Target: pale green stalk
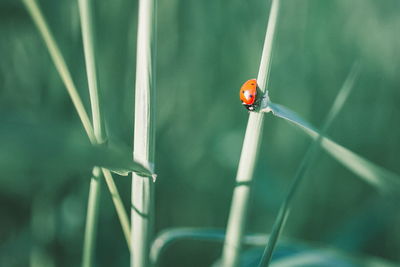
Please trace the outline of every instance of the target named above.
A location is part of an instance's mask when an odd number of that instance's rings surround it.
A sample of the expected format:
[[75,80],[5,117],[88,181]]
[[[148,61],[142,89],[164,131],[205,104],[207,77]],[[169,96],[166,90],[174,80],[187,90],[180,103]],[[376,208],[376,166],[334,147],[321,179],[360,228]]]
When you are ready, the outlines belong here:
[[[101,119],[97,86],[98,82],[96,74],[96,69],[92,36],[92,23],[90,6],[87,0],[79,0],[79,6],[83,43],[86,67],[92,112],[93,125],[96,141],[98,143],[103,143],[103,134],[101,128]],[[82,267],[88,267],[92,266],[93,257],[95,249],[95,243],[97,232],[97,225],[99,209],[100,190],[101,180],[101,172],[99,168],[95,166],[90,184],[85,230],[82,258]]]
[[[94,132],[97,144],[103,144],[106,139],[101,115],[99,91],[98,86],[98,80],[96,68],[93,28],[92,12],[89,0],[78,0],[79,6],[81,27],[85,61],[91,107]],[[87,212],[82,261],[82,267],[88,267],[92,266],[92,261],[94,253],[99,207],[98,203],[100,196],[100,185],[101,173],[99,168],[95,167],[93,171],[96,171],[91,179],[89,193],[89,198]],[[108,174],[106,180],[110,191],[118,191],[114,183],[110,183],[110,178]],[[114,202],[118,214],[119,214],[120,202]],[[123,225],[123,220],[120,221]]]
[[[234,190],[233,197],[228,220],[226,237],[223,249],[222,262],[222,266],[229,267],[234,266],[238,266],[241,247],[245,229],[246,217],[247,217],[251,187],[253,178],[254,168],[256,161],[260,143],[263,125],[263,113],[251,112],[247,126],[238,169],[236,179],[236,186]],[[261,61],[257,81],[258,85],[261,91],[265,92],[265,100],[268,101],[268,92],[266,88],[269,72],[272,52],[272,48],[279,8],[279,0],[273,0],[271,6],[267,29],[263,49]]]
[[89,195],[88,199],[86,221],[84,238],[83,251],[82,266],[92,266],[94,250],[95,250],[95,246],[97,226],[100,193],[101,183],[101,172],[99,167],[95,167],[93,170],[93,174],[90,183]]
[[273,226],[267,246],[265,248],[263,255],[259,264],[260,267],[269,265],[272,255],[290,212],[293,199],[300,185],[312,163],[318,151],[323,137],[329,128],[335,118],[342,108],[350,93],[353,88],[354,82],[358,74],[358,65],[356,64],[348,76],[344,84],[338,94],[326,118],[321,131],[317,138],[308,149],[296,173],[295,177],[286,197],[280,207],[279,212]]
[[[67,89],[72,101],[91,143],[96,144],[97,142],[95,134],[87,113],[80,98],[64,59],[44,18],[35,0],[22,0],[32,18],[44,41],[47,47],[51,57],[62,80]],[[106,181],[114,203],[122,227],[126,237],[129,241],[129,221],[126,212],[123,208],[123,204],[112,177],[111,172],[107,169],[102,168],[102,174],[106,177]]]
[[103,144],[106,138],[103,125],[100,105],[100,101],[98,85],[99,84],[96,69],[95,52],[93,32],[92,10],[91,9],[90,0],[78,0],[79,6],[81,26],[85,61],[88,82],[88,86],[90,95],[90,100],[92,111],[93,126],[96,139],[98,144]]
[[[155,57],[154,53],[155,45],[155,11],[156,5],[155,0],[139,0],[138,19],[137,43],[136,64],[135,105],[134,132],[134,143],[133,156],[134,160],[141,163],[150,170],[154,170],[154,156],[155,134],[154,128],[155,120],[154,104],[155,98],[155,80],[154,65]],[[153,209],[153,183],[151,179],[145,179],[137,174],[133,173],[132,178],[131,220],[132,226],[131,244],[132,248],[131,253],[131,267],[147,267],[149,260],[149,245],[152,233]]]
[[[128,248],[131,250],[130,237],[131,234],[130,229],[130,224],[128,216],[124,205],[121,199],[117,188],[111,173],[110,170],[106,169],[107,168],[102,168],[103,175],[104,177],[109,190],[120,222]],[[147,180],[151,178],[144,178],[145,179]]]

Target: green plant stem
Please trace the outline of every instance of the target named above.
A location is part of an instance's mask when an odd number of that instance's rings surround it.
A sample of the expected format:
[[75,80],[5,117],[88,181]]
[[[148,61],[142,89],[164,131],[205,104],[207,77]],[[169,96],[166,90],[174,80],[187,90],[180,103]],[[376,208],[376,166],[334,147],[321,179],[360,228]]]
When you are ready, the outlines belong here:
[[129,250],[131,250],[130,237],[131,234],[130,225],[129,219],[124,205],[120,197],[120,195],[117,188],[113,178],[111,174],[110,170],[106,169],[107,168],[102,168],[102,171],[109,190],[119,219],[124,235]]
[[[63,82],[66,87],[72,101],[91,143],[93,144],[97,144],[96,136],[87,113],[84,107],[63,57],[45,20],[35,0],[22,0],[32,18],[44,41],[59,74]],[[119,219],[124,232],[129,234],[129,222],[125,209],[119,208],[124,206],[116,187],[113,188],[109,188],[114,204],[118,202],[116,208]],[[110,182],[113,178],[109,170],[103,168],[102,171],[109,181],[107,185],[115,184],[114,181]]]
[[95,167],[93,170],[93,175],[90,182],[89,196],[87,208],[87,213],[86,220],[84,241],[83,250],[82,266],[86,267],[88,266],[92,266],[93,257],[95,246],[92,244],[95,244],[97,227],[99,203],[101,184],[101,173],[99,167]]
[[[134,160],[141,163],[150,170],[154,170],[154,156],[155,134],[154,128],[155,120],[154,104],[155,98],[155,74],[154,69],[155,53],[155,14],[156,4],[155,0],[139,0],[138,19],[137,46],[135,96],[134,140],[133,156]],[[149,246],[152,233],[154,196],[154,186],[151,179],[145,179],[133,172],[132,178],[131,213],[132,232],[131,239],[132,246],[131,255],[131,266],[136,267],[144,267],[148,266],[149,256]]]
[[[88,0],[78,0],[79,6],[81,27],[85,60],[86,69],[90,99],[92,114],[93,125],[96,143],[103,143],[104,141],[101,125],[101,119],[98,94],[98,84],[96,72],[96,68],[93,43],[92,24],[90,4]],[[100,198],[100,182],[101,172],[96,166],[95,169],[98,173],[98,175],[91,178],[89,193],[89,198],[86,221],[83,252],[82,267],[88,267],[92,266],[93,255],[95,248],[95,237],[97,233],[94,229],[97,224],[99,214],[98,213],[98,202]],[[96,208],[92,207],[94,204]]]
[[[223,249],[222,262],[222,266],[229,267],[234,267],[239,265],[239,255],[244,234],[251,190],[251,185],[253,178],[254,169],[260,144],[263,125],[263,113],[252,112],[249,117],[236,178],[236,186],[234,190],[227,227],[227,233]],[[265,97],[269,97],[266,88],[271,59],[272,47],[275,31],[279,8],[279,0],[273,0],[271,6],[267,29],[264,44],[257,81],[259,87],[261,91],[265,92]]]
[[100,105],[100,101],[98,85],[99,83],[96,69],[95,52],[93,32],[92,10],[91,9],[90,0],[78,0],[79,4],[80,17],[82,33],[83,44],[85,60],[86,69],[88,81],[88,85],[90,97],[90,101],[92,110],[92,114],[94,133],[98,144],[104,143],[105,139],[104,125],[102,122],[102,118]]

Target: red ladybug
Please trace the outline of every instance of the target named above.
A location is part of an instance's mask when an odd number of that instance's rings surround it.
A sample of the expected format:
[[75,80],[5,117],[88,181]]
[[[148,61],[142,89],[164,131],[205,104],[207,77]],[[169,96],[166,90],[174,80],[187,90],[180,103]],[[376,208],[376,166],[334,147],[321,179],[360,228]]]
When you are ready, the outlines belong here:
[[250,79],[243,84],[240,90],[240,99],[242,103],[248,110],[253,111],[257,108],[258,104],[257,89],[257,83],[256,79]]

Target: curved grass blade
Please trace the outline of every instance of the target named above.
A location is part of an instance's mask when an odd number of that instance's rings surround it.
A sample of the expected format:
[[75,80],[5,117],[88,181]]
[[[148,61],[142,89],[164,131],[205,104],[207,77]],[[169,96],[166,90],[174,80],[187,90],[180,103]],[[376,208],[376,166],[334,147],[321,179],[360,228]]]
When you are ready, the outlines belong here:
[[[152,244],[150,252],[150,259],[153,266],[157,266],[159,264],[161,256],[168,247],[176,242],[184,240],[208,241],[219,242],[223,242],[225,238],[225,230],[221,229],[214,229],[192,228],[173,228],[164,231],[159,234],[155,239]],[[264,234],[252,234],[248,235],[244,235],[243,242],[244,245],[258,246],[265,246],[268,240],[268,236]]]
[[[400,193],[400,176],[384,168],[379,166],[344,147],[338,144],[329,138],[324,136],[321,141],[321,147],[335,159],[364,181],[376,188],[382,193],[391,195]],[[318,138],[319,131],[309,123],[287,107],[274,103],[270,103],[269,106],[275,116],[279,117],[291,122],[295,125],[299,127],[314,139]]]
[[271,232],[269,241],[265,249],[259,264],[259,266],[268,266],[280,235],[284,227],[290,212],[292,201],[298,189],[300,184],[311,165],[318,151],[322,137],[328,129],[337,115],[339,113],[348,97],[350,92],[354,87],[354,82],[358,74],[358,64],[355,64],[339,92],[326,118],[321,132],[310,146],[305,155],[296,173],[295,177],[287,195],[280,207],[278,215],[275,221]]
[[[238,168],[236,179],[237,185],[234,190],[227,226],[227,232],[222,255],[222,266],[229,267],[234,267],[239,265],[239,257],[244,233],[249,202],[251,191],[251,184],[253,177],[254,169],[260,145],[263,125],[264,114],[260,112],[251,112],[249,117]],[[264,100],[267,101],[268,97],[268,93],[266,87],[271,60],[273,43],[277,21],[280,1],[278,0],[273,0],[271,6],[266,33],[257,80],[258,86],[265,96]]]

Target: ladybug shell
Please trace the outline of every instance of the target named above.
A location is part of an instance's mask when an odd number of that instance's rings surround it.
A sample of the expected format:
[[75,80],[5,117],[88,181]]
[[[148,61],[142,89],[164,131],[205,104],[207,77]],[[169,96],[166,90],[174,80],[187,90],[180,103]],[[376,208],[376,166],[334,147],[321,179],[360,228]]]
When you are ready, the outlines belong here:
[[255,103],[257,95],[257,83],[256,79],[250,79],[243,84],[240,90],[240,100],[246,105],[252,105]]

